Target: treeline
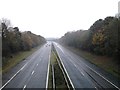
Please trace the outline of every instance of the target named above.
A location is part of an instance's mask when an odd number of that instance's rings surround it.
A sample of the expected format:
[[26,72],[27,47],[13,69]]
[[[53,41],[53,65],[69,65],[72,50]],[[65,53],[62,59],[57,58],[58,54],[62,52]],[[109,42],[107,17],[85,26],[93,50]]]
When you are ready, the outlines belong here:
[[95,22],[88,30],[80,30],[71,32],[67,32],[64,36],[59,39],[60,43],[70,46],[71,46],[84,50],[91,52],[98,55],[105,55],[118,58],[120,54],[120,18],[112,17],[106,17],[104,20],[100,19]]
[[29,31],[21,32],[20,31],[18,27],[11,27],[10,22],[10,21],[6,19],[2,19],[0,25],[0,27],[2,31],[2,54],[3,60],[5,57],[9,57],[13,54],[20,51],[30,50],[30,49],[35,47],[46,42],[45,38],[42,37],[42,36],[34,34],[33,33]]

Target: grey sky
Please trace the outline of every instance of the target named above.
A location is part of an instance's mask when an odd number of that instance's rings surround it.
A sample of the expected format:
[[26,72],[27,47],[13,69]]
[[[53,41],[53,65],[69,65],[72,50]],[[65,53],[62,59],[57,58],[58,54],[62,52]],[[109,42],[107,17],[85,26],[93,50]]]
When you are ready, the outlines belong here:
[[31,31],[36,34],[39,34],[45,37],[60,37],[62,36],[68,31],[83,29],[85,30],[89,28],[95,21],[101,18],[103,19],[107,16],[115,16],[115,15],[118,11],[118,1],[120,0],[0,0],[0,18],[6,18],[10,20],[13,26],[17,26],[19,27],[21,31]]

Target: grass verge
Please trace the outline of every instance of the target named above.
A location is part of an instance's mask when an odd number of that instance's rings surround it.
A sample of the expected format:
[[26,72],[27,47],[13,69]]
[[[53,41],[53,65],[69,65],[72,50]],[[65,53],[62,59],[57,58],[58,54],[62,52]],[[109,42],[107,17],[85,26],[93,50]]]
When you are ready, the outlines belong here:
[[[8,61],[2,68],[2,73],[4,73],[8,71],[13,67],[22,61],[33,53],[41,47],[42,46],[38,46],[38,47],[33,48],[29,51],[25,51],[19,52],[13,55],[15,56],[12,58],[6,58],[7,62]],[[1,70],[0,69],[0,71],[1,71]]]
[[99,56],[86,51],[83,51],[79,49],[72,47],[64,46],[73,52],[87,60],[93,64],[94,64],[99,67],[110,73],[116,77],[120,79],[120,70],[118,62],[115,62],[115,60],[113,58],[105,56]]
[[51,52],[50,64],[50,68],[49,71],[50,69],[49,74],[48,87],[48,89],[52,89],[51,88],[53,89],[53,77],[52,66],[54,66],[54,72],[55,80],[54,78],[55,82],[55,87],[56,89],[60,88],[63,89],[61,88],[68,89],[66,83],[65,79],[64,78],[63,72],[61,70],[57,61],[56,54],[55,56],[53,49]]

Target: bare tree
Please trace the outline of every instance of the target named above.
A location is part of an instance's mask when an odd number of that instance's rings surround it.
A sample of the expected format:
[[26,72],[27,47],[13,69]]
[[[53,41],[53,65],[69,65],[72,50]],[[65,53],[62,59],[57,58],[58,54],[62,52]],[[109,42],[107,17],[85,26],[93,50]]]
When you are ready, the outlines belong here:
[[2,24],[6,24],[4,25],[8,28],[7,29],[11,26],[11,24],[10,20],[6,19],[7,18],[2,18],[1,23]]

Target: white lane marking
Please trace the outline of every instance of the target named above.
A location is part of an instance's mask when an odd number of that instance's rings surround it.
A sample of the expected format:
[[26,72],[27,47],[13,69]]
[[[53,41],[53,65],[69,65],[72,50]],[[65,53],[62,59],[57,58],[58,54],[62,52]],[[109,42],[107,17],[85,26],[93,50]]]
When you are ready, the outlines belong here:
[[73,90],[75,90],[75,88],[72,82],[66,69],[63,63],[61,58],[60,57],[59,53],[58,52],[56,48],[56,50],[58,55],[60,59],[62,65],[65,71],[70,82],[73,88]]
[[23,70],[28,63],[27,63],[19,70]]
[[29,63],[26,63],[21,69],[17,71],[17,73],[13,75],[11,79],[8,80],[0,89],[1,90],[14,78],[25,66]]
[[75,64],[74,65],[77,69],[77,65]]
[[96,86],[95,88],[97,90],[98,90]]
[[[120,88],[108,80],[100,74],[91,68],[87,65],[85,64],[87,67],[93,71],[104,79],[112,85],[119,90],[120,90]],[[59,46],[58,49],[59,47],[62,52],[63,52],[61,48]]]
[[64,52],[61,48],[61,47],[57,45],[58,48],[64,53]]
[[37,65],[38,67],[38,64]]
[[[69,59],[79,71],[83,76],[85,76],[83,72],[82,73],[82,69],[81,69],[73,62]],[[96,87],[94,88],[97,90],[98,90]]]
[[120,88],[118,87],[114,84],[108,80],[100,74],[91,68],[87,65],[86,64],[87,67],[100,76],[105,80],[111,84],[112,85],[119,90],[120,90]]
[[84,76],[84,74],[75,63],[72,62],[76,68],[80,71],[83,76]]
[[23,90],[25,90],[26,86],[27,85],[24,85]]
[[84,77],[84,73],[82,72],[81,73]]
[[[111,84],[116,88],[120,90],[120,88],[115,85],[104,77],[100,74],[94,70],[84,63],[87,67],[100,76],[104,79]],[[69,59],[71,63],[72,62],[76,68],[80,71],[83,76],[84,76],[84,73],[79,70],[79,66],[78,68],[77,66],[74,62]],[[97,89],[97,88],[96,87],[96,89]]]
[[75,88],[72,82],[66,69],[60,57],[59,57],[63,66],[66,73],[71,84],[73,88],[74,90]]
[[[47,79],[46,79],[46,90],[47,90],[48,87],[48,78],[49,78],[50,55],[51,55],[51,52],[49,53],[49,61],[48,61],[48,71],[47,71]],[[50,50],[51,51],[51,50]]]
[[32,74],[33,76],[34,72],[33,70],[31,74]]
[[[94,70],[84,63],[87,67],[100,76],[105,80],[115,87],[116,88],[120,90],[120,88],[115,85],[104,77],[100,74]],[[74,62],[73,62],[69,59],[74,65],[75,67],[79,69]],[[81,72],[81,73],[83,76],[85,75]]]

